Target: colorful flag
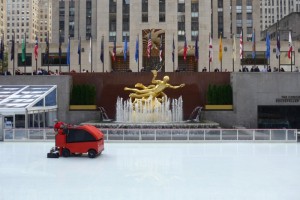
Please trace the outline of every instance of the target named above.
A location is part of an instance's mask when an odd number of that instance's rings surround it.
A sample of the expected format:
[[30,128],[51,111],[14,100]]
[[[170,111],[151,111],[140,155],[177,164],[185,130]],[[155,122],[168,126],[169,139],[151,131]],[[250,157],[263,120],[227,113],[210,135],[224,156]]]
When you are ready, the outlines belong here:
[[209,62],[212,62],[213,60],[213,47],[211,34],[210,33],[209,40]]
[[114,41],[113,51],[113,55],[112,58],[113,56],[113,61],[116,61],[116,37]]
[[14,60],[14,56],[15,46],[15,38],[14,34],[12,40],[11,53],[11,60]]
[[175,44],[174,37],[173,35],[173,39],[172,50],[172,61],[174,64],[175,58]]
[[38,58],[38,38],[37,35],[35,39],[36,41],[34,48],[34,52],[35,60],[39,59]]
[[288,57],[290,60],[292,58],[292,54],[293,48],[292,42],[291,31],[289,33],[289,44]]
[[70,65],[70,35],[68,39],[67,53],[67,65]]
[[26,32],[22,41],[22,62],[25,62],[26,60]]
[[222,62],[222,47],[223,49],[222,44],[222,35],[220,35],[219,44],[219,61]]
[[101,44],[101,48],[100,59],[103,64],[104,62],[104,38],[102,35]]
[[0,46],[0,60],[4,60],[4,37],[5,36],[1,37]]
[[125,36],[124,47],[124,62],[126,62],[127,56],[127,52],[128,48],[127,43],[127,35]]
[[267,31],[266,38],[266,58],[269,59],[270,59],[270,36],[268,32]]
[[78,57],[78,63],[80,66],[81,62],[81,37],[79,38],[78,47],[78,51],[77,49]]
[[48,62],[49,54],[49,41],[48,34],[45,40],[46,42],[45,54],[44,55],[45,63]]
[[277,39],[276,52],[276,58],[278,59],[280,56],[280,35],[278,31],[277,33]]
[[241,30],[240,39],[240,59],[243,59],[243,30]]
[[252,58],[254,59],[256,56],[256,44],[255,33],[255,29],[253,29],[252,38]]
[[138,62],[139,58],[139,40],[138,35],[136,41],[136,45],[135,58],[136,62]]
[[195,42],[195,60],[198,61],[199,57],[198,44],[198,35]]
[[152,43],[151,36],[151,30],[148,36],[148,40],[147,51],[148,58],[150,58],[151,54]]
[[160,41],[160,53],[159,51],[160,62],[162,62],[163,58],[162,59],[163,55],[162,56],[163,52],[163,39],[161,34]]
[[92,52],[92,47],[91,36],[90,39],[90,44],[89,57],[89,63],[93,62],[92,61],[92,54],[91,56]]
[[233,35],[233,40],[232,53],[232,57],[233,61],[236,61],[236,37],[234,33]]
[[184,60],[186,60],[187,52],[187,44],[186,35],[185,37],[184,50],[183,54]]

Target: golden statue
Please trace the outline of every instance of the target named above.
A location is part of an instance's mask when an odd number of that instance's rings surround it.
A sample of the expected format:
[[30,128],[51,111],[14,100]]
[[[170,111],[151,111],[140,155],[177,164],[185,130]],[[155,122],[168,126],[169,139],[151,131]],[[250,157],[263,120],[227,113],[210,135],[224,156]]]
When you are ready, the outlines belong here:
[[129,97],[133,100],[134,104],[138,100],[144,101],[152,97],[152,100],[156,99],[160,102],[164,101],[165,100],[167,96],[166,95],[163,91],[167,88],[177,89],[185,86],[185,84],[181,84],[178,86],[172,86],[172,85],[168,83],[169,79],[169,76],[165,76],[164,75],[163,80],[156,80],[157,75],[157,71],[155,70],[150,71],[153,73],[152,84],[156,85],[152,85],[146,86],[141,83],[136,83],[135,88],[131,88],[125,87],[124,90],[134,92],[129,95]]

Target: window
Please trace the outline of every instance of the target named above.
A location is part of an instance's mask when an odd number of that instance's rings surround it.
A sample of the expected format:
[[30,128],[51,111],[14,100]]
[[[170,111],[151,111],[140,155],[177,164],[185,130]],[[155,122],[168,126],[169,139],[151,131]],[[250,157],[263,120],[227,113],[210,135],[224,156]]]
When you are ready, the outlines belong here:
[[148,0],[142,0],[142,22],[148,22]]
[[112,42],[116,40],[116,11],[117,13],[116,5],[116,1],[114,0],[110,0],[109,3],[109,41]]
[[122,21],[123,25],[122,27],[123,29],[123,41],[125,41],[125,38],[127,34],[127,41],[130,41],[130,37],[129,33],[130,27],[130,5],[128,0],[123,0],[123,23]]
[[64,133],[67,134],[66,141],[68,143],[83,142],[96,141],[95,137],[88,132],[84,130],[78,129],[67,129],[69,130],[64,130]]
[[165,13],[166,7],[165,0],[159,0],[159,22],[165,22]]

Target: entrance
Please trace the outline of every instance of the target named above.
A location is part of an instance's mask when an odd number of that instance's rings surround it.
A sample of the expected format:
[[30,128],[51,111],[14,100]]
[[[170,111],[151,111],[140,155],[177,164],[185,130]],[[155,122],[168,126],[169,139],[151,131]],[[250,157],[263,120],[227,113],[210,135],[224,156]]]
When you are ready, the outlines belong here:
[[3,116],[5,115],[0,115],[0,141],[3,141],[4,137],[4,129],[12,129],[14,126],[14,117],[13,115],[9,115]]
[[300,129],[300,106],[258,106],[258,128],[283,128]]

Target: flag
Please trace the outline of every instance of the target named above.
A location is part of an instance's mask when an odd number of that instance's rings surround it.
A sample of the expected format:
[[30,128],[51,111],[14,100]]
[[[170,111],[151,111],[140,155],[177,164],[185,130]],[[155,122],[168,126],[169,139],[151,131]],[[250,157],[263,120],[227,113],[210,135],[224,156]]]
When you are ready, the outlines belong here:
[[186,60],[187,52],[187,46],[186,35],[185,37],[184,50],[183,54],[184,60]]
[[26,33],[22,41],[22,62],[25,62],[26,60]]
[[252,58],[254,59],[256,56],[256,44],[255,33],[255,29],[253,29],[252,38]]
[[288,57],[290,60],[292,58],[292,54],[293,48],[292,41],[291,32],[289,32],[289,44]]
[[1,37],[0,46],[0,60],[4,60],[4,37],[5,36]]
[[78,46],[78,51],[77,49],[78,57],[78,64],[81,65],[81,36],[79,39]]
[[68,39],[67,53],[67,65],[70,65],[70,35]]
[[92,54],[91,56],[92,52],[92,47],[91,36],[90,39],[90,45],[89,58],[89,63],[93,62],[92,61],[92,57],[91,59]]
[[138,35],[136,41],[136,45],[135,58],[136,62],[138,62],[139,58],[139,40]]
[[162,62],[163,58],[162,59],[163,54],[162,56],[163,52],[163,39],[161,34],[160,41],[160,53],[159,51],[160,62]]
[[175,44],[174,37],[173,35],[173,39],[172,50],[172,61],[174,64],[175,58]]
[[266,38],[266,58],[269,59],[270,59],[270,36],[268,32],[267,31]]
[[240,59],[243,59],[243,31],[242,29],[240,36]]
[[151,36],[151,31],[148,36],[148,40],[147,51],[148,58],[150,58],[151,54],[152,43]]
[[236,61],[236,37],[234,33],[233,35],[233,40],[232,53],[232,57],[233,61]]
[[280,56],[280,35],[278,31],[277,33],[277,39],[276,52],[276,58],[278,59]]
[[211,34],[210,33],[209,40],[209,62],[212,62],[213,60],[213,47]]
[[222,37],[220,34],[219,45],[219,61],[222,62]]
[[34,48],[34,52],[35,60],[37,60],[38,56],[38,38],[37,35],[35,39],[36,41]]
[[48,62],[49,52],[49,41],[48,34],[45,40],[46,40],[46,45],[44,57],[45,61],[45,63]]
[[116,61],[116,37],[114,41],[113,52],[113,61]]
[[104,39],[102,35],[101,44],[101,48],[100,59],[103,64],[104,62]]
[[127,43],[127,35],[125,36],[124,47],[124,62],[126,62],[127,56],[127,52],[128,48]]
[[195,59],[197,62],[199,58],[198,45],[198,35],[195,42]]
[[15,47],[15,38],[14,34],[12,40],[11,53],[11,60],[14,60],[14,53],[15,49],[14,51]]

